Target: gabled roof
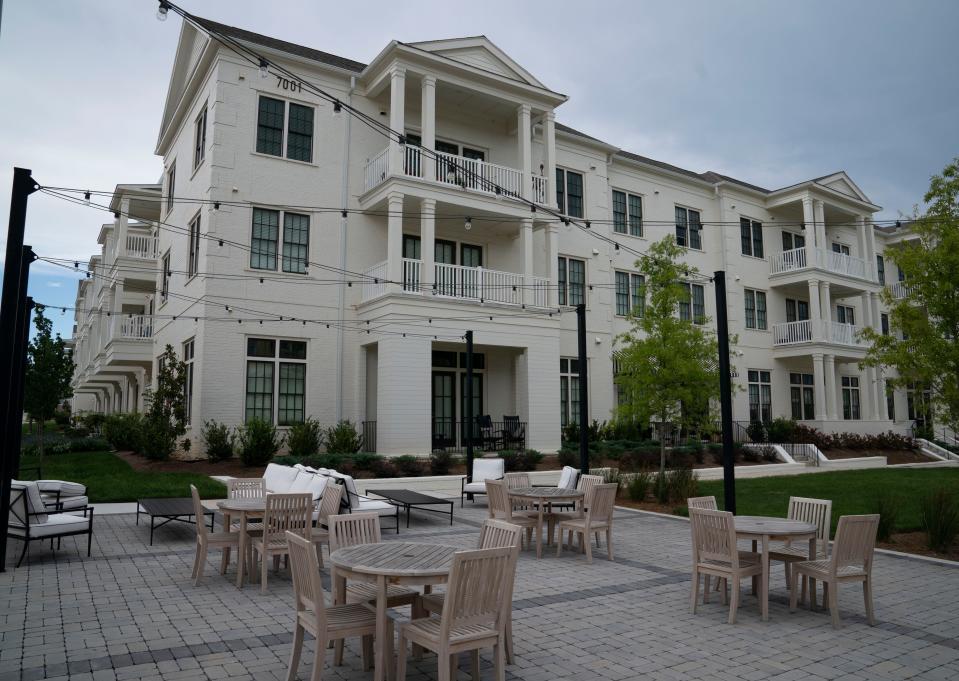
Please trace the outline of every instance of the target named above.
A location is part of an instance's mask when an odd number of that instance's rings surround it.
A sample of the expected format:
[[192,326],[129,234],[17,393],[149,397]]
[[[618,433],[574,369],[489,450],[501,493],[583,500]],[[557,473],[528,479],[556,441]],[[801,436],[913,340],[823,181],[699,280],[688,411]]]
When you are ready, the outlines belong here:
[[403,44],[422,50],[504,77],[520,81],[537,88],[548,89],[545,85],[510,57],[484,35],[477,36],[426,41]]
[[862,190],[855,184],[845,171],[838,171],[828,175],[822,176],[814,179],[813,182],[830,188],[843,194],[846,194],[858,200],[868,202],[869,200]]

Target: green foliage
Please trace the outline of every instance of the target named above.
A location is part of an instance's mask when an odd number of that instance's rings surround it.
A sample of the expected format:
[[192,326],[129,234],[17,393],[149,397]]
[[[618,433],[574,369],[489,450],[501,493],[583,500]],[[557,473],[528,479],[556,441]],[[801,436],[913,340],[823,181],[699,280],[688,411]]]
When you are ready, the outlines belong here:
[[[717,367],[718,347],[715,336],[706,326],[680,319],[678,312],[681,304],[691,306],[689,291],[681,283],[698,271],[677,262],[686,250],[676,244],[674,237],[669,236],[652,245],[636,264],[646,277],[644,294],[647,299],[644,316],[631,318],[632,329],[618,338],[620,372],[615,380],[625,391],[627,398],[617,411],[617,420],[635,423],[647,423],[653,419],[691,430],[709,421],[709,410],[690,406],[707,404],[710,399],[719,397],[719,379]],[[660,472],[666,468],[665,444],[661,445]]]
[[796,422],[790,418],[782,417],[777,417],[766,425],[767,437],[767,441],[775,444],[788,443],[794,442],[796,426]]
[[680,467],[667,472],[667,483],[669,499],[674,502],[679,502],[685,504],[686,500],[689,498],[698,496],[699,489],[698,485],[698,481],[694,474],[693,469],[689,467]]
[[824,451],[832,449],[875,450],[892,450],[903,451],[916,449],[917,445],[914,439],[891,431],[875,435],[867,435],[855,433],[846,433],[828,434],[802,424],[797,424],[794,428],[794,440],[798,443],[813,444],[819,449]]
[[627,484],[626,488],[628,497],[633,501],[638,502],[644,501],[648,493],[653,477],[651,473],[647,470],[643,470],[634,474]]
[[255,418],[248,421],[243,427],[238,430],[238,441],[240,458],[245,466],[264,466],[271,460],[282,444],[282,440],[278,434],[276,428],[271,422]]
[[90,431],[95,433],[99,431],[104,423],[106,418],[105,414],[91,412],[82,415],[79,418],[80,423]]
[[138,413],[130,413],[126,414],[111,414],[104,420],[101,430],[102,435],[116,451],[139,451],[141,447],[143,438],[143,416]]
[[59,454],[64,454],[72,452],[72,447],[70,442],[66,440],[59,440],[51,445],[49,448],[49,452],[54,455]]
[[[26,367],[24,379],[24,411],[42,424],[54,414],[62,400],[72,396],[73,392],[71,385],[74,368],[71,354],[59,334],[54,337],[52,331],[52,322],[44,316],[45,307],[37,304],[34,309],[34,319],[35,333],[33,339],[28,342]],[[43,452],[43,430],[42,426],[38,440],[41,459]]]
[[877,537],[879,541],[889,541],[897,521],[902,503],[901,497],[891,490],[881,490],[874,496],[872,507],[872,512],[880,515]]
[[751,441],[757,443],[762,443],[767,441],[767,434],[765,425],[760,421],[751,421],[746,429],[746,433]]
[[311,417],[307,417],[303,422],[292,423],[286,437],[286,442],[290,455],[297,457],[305,457],[317,454],[323,443],[323,431],[318,421]]
[[920,518],[922,529],[926,532],[928,545],[931,550],[944,553],[950,549],[959,531],[959,501],[955,492],[940,488],[927,493],[920,499]]
[[430,466],[431,474],[437,476],[448,475],[453,462],[453,457],[451,453],[445,450],[434,450],[430,456]]
[[215,462],[232,458],[234,454],[234,447],[236,438],[234,433],[227,425],[208,419],[201,430],[201,438],[204,443],[208,461]]
[[660,471],[656,476],[653,485],[653,492],[658,502],[664,505],[669,502],[670,490],[667,475],[665,471]]
[[71,422],[71,410],[68,402],[59,406],[55,411],[53,415],[54,420],[57,426],[61,427],[61,428],[69,426]]
[[383,460],[383,456],[373,453],[356,453],[351,457],[356,470],[374,471],[378,464],[378,462]]
[[342,420],[334,426],[328,428],[326,436],[326,448],[329,453],[352,454],[358,452],[361,448],[362,444],[361,439],[353,423],[348,420]]
[[421,458],[411,455],[400,455],[391,460],[403,477],[416,477],[422,475],[424,470],[423,461]]
[[85,437],[69,440],[70,447],[70,451],[75,453],[80,452],[85,452],[104,451],[110,449],[110,444],[105,439],[97,437]]
[[579,454],[578,450],[566,447],[562,447],[557,453],[557,461],[560,466],[569,466],[577,468],[579,467]]
[[505,450],[498,453],[498,456],[504,460],[504,468],[506,472],[514,472],[518,471],[522,472],[535,470],[537,465],[542,461],[543,454],[535,450]]
[[178,359],[172,346],[168,344],[164,352],[158,359],[156,389],[145,393],[145,399],[149,404],[144,423],[144,440],[141,446],[141,453],[151,459],[163,460],[168,458],[176,448],[177,439],[185,433],[185,403],[184,390],[186,379],[186,365]]

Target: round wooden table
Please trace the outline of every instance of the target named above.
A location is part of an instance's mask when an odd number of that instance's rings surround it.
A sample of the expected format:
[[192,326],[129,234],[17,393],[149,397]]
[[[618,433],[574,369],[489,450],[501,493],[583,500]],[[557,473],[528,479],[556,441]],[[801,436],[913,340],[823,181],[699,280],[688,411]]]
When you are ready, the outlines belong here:
[[334,603],[345,603],[347,579],[375,584],[377,588],[374,681],[383,681],[387,651],[393,656],[393,640],[386,641],[387,609],[387,584],[422,586],[447,583],[454,553],[462,548],[447,545],[427,543],[390,541],[374,544],[365,544],[339,549],[331,554],[330,560],[334,568],[333,582],[334,594]]
[[[538,513],[537,558],[541,558],[542,554],[543,532],[544,510],[553,503],[560,502],[574,502],[584,498],[585,492],[575,489],[547,487],[528,487],[522,488],[509,489],[508,493],[511,498],[526,500],[537,505]],[[544,511],[548,514],[552,511]]]
[[773,517],[753,516],[734,516],[737,538],[752,540],[752,551],[757,551],[757,541],[762,543],[761,557],[762,565],[761,586],[760,591],[762,620],[768,620],[769,555],[769,540],[783,540],[794,541],[809,540],[809,560],[816,560],[817,525],[801,521]]
[[[247,526],[248,518],[262,518],[265,513],[266,499],[262,497],[253,499],[249,498],[235,499],[228,499],[217,502],[218,507],[224,515],[224,527],[230,532],[232,516],[238,515],[240,519],[240,531],[238,552],[237,587],[242,589],[247,560],[252,559],[249,554]],[[228,560],[228,549],[224,549],[224,561]],[[250,568],[250,574],[254,573],[251,563]]]

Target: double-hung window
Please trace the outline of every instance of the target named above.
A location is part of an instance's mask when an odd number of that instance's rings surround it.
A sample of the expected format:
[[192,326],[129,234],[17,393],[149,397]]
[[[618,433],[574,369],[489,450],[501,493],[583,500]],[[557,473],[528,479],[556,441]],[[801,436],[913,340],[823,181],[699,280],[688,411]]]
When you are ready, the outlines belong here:
[[767,371],[749,369],[748,374],[748,393],[750,422],[768,422],[772,420],[771,407],[771,373]]
[[196,275],[198,271],[200,240],[201,214],[198,213],[189,224],[188,265],[188,270],[187,274],[188,278]]
[[615,299],[616,315],[623,316],[633,315],[640,318],[644,315],[644,288],[645,280],[643,275],[632,273],[615,271]]
[[790,373],[790,386],[791,412],[793,420],[813,420],[815,416],[814,387],[814,375],[803,373]]
[[880,285],[885,285],[885,267],[884,256],[877,254],[876,256],[877,278]]
[[[257,208],[253,208],[250,267],[254,269],[276,270],[280,259],[283,272],[306,274],[309,260],[309,215]],[[280,253],[280,224],[283,224],[282,249],[282,258],[277,257]]]
[[558,260],[558,279],[559,304],[573,306],[585,303],[585,296],[586,266],[585,261],[566,257],[561,255]]
[[165,302],[167,300],[169,292],[169,279],[171,274],[170,265],[171,260],[170,251],[167,251],[164,255],[161,261],[162,272],[161,273],[161,283],[160,294],[161,302]]
[[679,303],[679,316],[681,320],[687,321],[691,321],[696,324],[705,324],[705,290],[703,286],[698,284],[682,283],[681,285],[684,289],[686,294],[681,299]]
[[628,234],[634,236],[643,236],[642,221],[642,200],[640,196],[616,190],[612,191],[613,216],[613,224],[615,233]]
[[193,168],[195,169],[201,164],[205,157],[206,138],[207,126],[207,106],[205,105],[195,121],[194,126],[194,143]]
[[860,401],[859,378],[854,376],[842,376],[841,380],[843,408],[843,418],[846,420],[858,420],[861,418]]
[[782,231],[782,248],[784,252],[805,247],[805,239],[803,235],[787,231]]
[[887,336],[890,334],[890,326],[889,315],[886,313],[881,313],[881,331],[882,335]]
[[256,152],[276,156],[284,156],[290,159],[308,162],[312,162],[314,129],[314,108],[266,96],[260,96],[258,106]]
[[561,426],[565,427],[571,423],[579,423],[580,398],[579,393],[579,360],[575,358],[564,358],[560,358],[560,378]]
[[835,242],[832,245],[832,251],[839,254],[849,256],[850,254],[850,247],[847,245]]
[[556,181],[557,203],[560,212],[571,217],[584,218],[584,183],[582,174],[564,169],[556,168]]
[[245,421],[256,419],[267,421],[281,426],[304,421],[305,415],[306,341],[282,340],[263,338],[247,338],[247,347],[245,409]]
[[837,322],[844,324],[855,325],[855,311],[853,307],[837,305]]
[[758,258],[764,258],[763,231],[763,226],[761,222],[753,220],[744,217],[740,219],[741,233],[741,244],[742,254]]
[[184,420],[187,425],[191,424],[193,394],[194,390],[194,339],[191,339],[183,343],[183,361],[185,369],[184,396]]
[[677,206],[675,206],[675,217],[676,241],[678,245],[698,250],[702,250],[702,232],[701,215],[699,211]]
[[747,329],[754,329],[767,330],[767,316],[766,293],[762,291],[757,291],[749,289],[744,289],[745,313],[745,325]]
[[175,160],[167,171],[166,178],[167,179],[166,186],[167,195],[166,196],[166,214],[168,215],[172,210],[174,203],[175,182],[176,172]]

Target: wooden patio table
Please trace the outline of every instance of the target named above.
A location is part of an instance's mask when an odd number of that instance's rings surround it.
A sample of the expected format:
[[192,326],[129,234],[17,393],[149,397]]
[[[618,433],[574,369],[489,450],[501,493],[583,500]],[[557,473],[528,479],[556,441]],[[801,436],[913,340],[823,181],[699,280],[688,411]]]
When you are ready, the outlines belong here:
[[574,489],[551,487],[530,487],[526,488],[517,488],[508,490],[509,497],[528,501],[537,505],[538,513],[537,558],[541,558],[542,553],[544,512],[547,516],[552,511],[548,509],[552,503],[576,501],[584,498],[585,492]]
[[346,579],[376,584],[377,589],[374,681],[383,681],[388,651],[391,670],[393,666],[393,640],[386,641],[387,609],[387,584],[427,586],[446,583],[449,578],[453,555],[460,548],[447,545],[428,543],[388,541],[374,544],[363,544],[336,550],[330,555],[330,560],[335,569],[333,584],[335,604],[346,603]]
[[[232,515],[238,515],[240,520],[237,579],[236,584],[238,588],[242,588],[249,549],[249,538],[247,530],[247,524],[249,517],[261,518],[265,515],[266,501],[266,496],[259,498],[243,498],[222,500],[216,503],[224,516],[224,526],[229,532]],[[250,570],[252,575],[252,564]]]
[[809,560],[816,560],[816,540],[817,529],[816,525],[797,520],[772,517],[754,516],[734,516],[737,538],[752,540],[752,551],[757,551],[757,542],[761,542],[762,548],[761,555],[762,569],[760,593],[762,621],[768,620],[769,561],[769,540],[797,541],[808,540],[809,546]]

